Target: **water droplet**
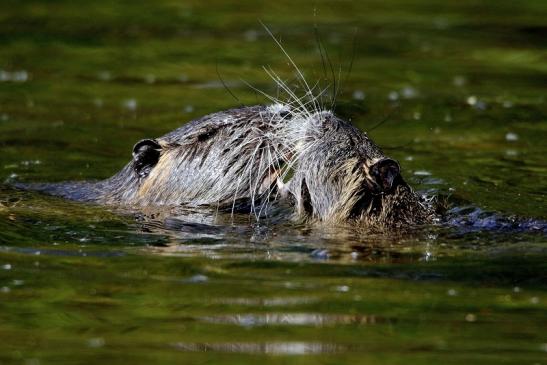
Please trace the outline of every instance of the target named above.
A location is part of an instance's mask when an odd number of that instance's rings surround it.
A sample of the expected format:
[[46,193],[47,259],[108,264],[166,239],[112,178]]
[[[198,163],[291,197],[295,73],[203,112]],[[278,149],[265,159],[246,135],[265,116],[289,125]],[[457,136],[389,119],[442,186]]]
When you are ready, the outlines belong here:
[[26,161],[21,161],[20,164],[22,166],[28,166],[26,167],[33,165],[40,165],[41,163],[41,161],[39,160],[24,160]]
[[8,293],[12,290],[9,287],[5,286],[4,286],[0,288],[0,292],[4,293]]
[[366,94],[361,90],[355,90],[352,96],[354,100],[364,100],[366,96]]
[[455,289],[450,288],[452,289],[450,289],[447,291],[447,295],[451,296],[455,296],[459,294],[458,293]]
[[521,288],[517,286],[513,288],[513,292],[516,293],[517,293],[521,292]]
[[17,71],[13,73],[12,74],[12,81],[17,82],[25,82],[28,80],[29,76],[27,72],[28,71],[21,70],[23,71]]
[[25,82],[29,80],[29,74],[27,71],[23,70],[15,71],[11,72],[3,70],[0,70],[0,82]]
[[99,348],[104,346],[105,345],[105,341],[103,338],[97,337],[99,338],[92,338],[87,341],[87,343],[88,347],[93,348]]
[[476,105],[478,100],[476,96],[472,95],[473,96],[469,96],[466,100],[467,104],[471,106],[475,106]]
[[5,183],[10,183],[14,181],[18,178],[18,174],[14,173],[11,173],[5,181]]
[[487,108],[487,104],[483,101],[478,99],[476,96],[472,95],[466,99],[467,104],[471,106],[475,109],[480,110],[484,110]]
[[156,82],[156,76],[152,74],[149,74],[145,76],[145,79],[144,77],[146,83],[151,84],[152,84]]
[[505,136],[505,139],[510,142],[513,142],[518,140],[519,138],[517,134],[512,132],[508,132]]
[[530,298],[530,303],[535,304],[539,304],[539,300],[540,301],[538,297],[534,297]]
[[192,113],[194,111],[194,107],[191,105],[186,105],[184,108],[184,112],[187,113]]
[[127,99],[122,104],[124,108],[131,111],[135,111],[137,108],[137,100],[135,99]]
[[350,288],[349,286],[343,285],[341,286],[339,286],[335,287],[335,291],[342,292],[349,292]]
[[418,170],[414,172],[414,175],[419,176],[430,176],[432,175],[431,172],[424,170]]
[[409,86],[405,87],[401,90],[401,95],[406,99],[411,99],[415,98],[419,95],[418,91],[414,88]]
[[203,283],[208,281],[210,279],[206,276],[201,274],[197,274],[187,279],[186,282],[193,283]]
[[391,91],[388,95],[388,99],[392,101],[395,101],[399,99],[399,95],[398,92],[395,91]]
[[6,270],[10,270],[12,269],[12,265],[10,264],[4,264],[3,266],[2,264],[2,269]]
[[475,322],[476,320],[477,319],[475,314],[469,313],[467,315],[466,313],[465,320],[468,322]]

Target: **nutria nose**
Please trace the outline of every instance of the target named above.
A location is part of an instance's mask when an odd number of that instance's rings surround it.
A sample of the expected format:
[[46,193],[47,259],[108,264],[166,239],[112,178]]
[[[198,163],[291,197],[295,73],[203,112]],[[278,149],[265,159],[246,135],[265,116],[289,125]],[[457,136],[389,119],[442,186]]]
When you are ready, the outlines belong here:
[[379,188],[381,192],[389,192],[394,186],[395,182],[399,176],[400,172],[400,168],[398,162],[392,159],[386,158],[379,161],[373,165],[369,168],[369,172],[370,176],[374,179]]

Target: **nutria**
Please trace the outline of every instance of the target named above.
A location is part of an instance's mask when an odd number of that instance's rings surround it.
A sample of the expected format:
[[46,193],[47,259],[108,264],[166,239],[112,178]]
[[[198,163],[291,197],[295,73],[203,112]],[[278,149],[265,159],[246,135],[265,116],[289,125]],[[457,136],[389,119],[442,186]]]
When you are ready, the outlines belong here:
[[328,111],[317,109],[311,111],[303,106],[276,103],[272,105],[244,107],[214,113],[193,121],[159,138],[140,140],[133,148],[131,161],[120,171],[109,179],[96,182],[69,182],[54,184],[32,184],[25,187],[70,199],[101,204],[139,208],[158,206],[210,207],[215,209],[252,212],[257,218],[267,213],[268,207],[279,202],[290,202],[296,218],[325,223],[354,223],[369,227],[419,224],[429,222],[432,216],[431,210],[412,190],[401,177],[399,163],[385,156],[378,146],[363,132]]

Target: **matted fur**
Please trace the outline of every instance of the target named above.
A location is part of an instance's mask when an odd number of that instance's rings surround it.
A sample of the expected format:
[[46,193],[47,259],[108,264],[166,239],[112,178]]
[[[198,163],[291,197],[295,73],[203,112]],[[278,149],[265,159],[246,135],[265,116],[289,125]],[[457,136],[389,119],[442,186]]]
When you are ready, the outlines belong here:
[[163,206],[207,207],[232,211],[247,211],[259,218],[267,213],[270,205],[283,200],[292,202],[296,218],[327,223],[352,223],[370,227],[416,224],[428,222],[432,215],[430,210],[401,178],[394,190],[387,194],[379,194],[370,189],[372,177],[368,173],[370,166],[386,157],[366,134],[327,111],[311,111],[285,104],[275,104],[268,106],[251,106],[215,113],[189,123],[155,140],[161,146],[159,159],[147,176],[141,176],[136,172],[135,161],[129,162],[120,172],[109,179],[95,183],[86,182],[78,183],[44,184],[33,188],[72,199],[111,205],[121,205],[144,208]]

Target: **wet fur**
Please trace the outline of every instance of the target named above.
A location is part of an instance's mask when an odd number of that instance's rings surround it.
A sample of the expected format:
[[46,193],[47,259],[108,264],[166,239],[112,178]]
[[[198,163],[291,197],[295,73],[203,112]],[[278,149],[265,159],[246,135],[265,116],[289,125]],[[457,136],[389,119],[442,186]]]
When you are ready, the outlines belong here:
[[388,194],[374,192],[371,188],[373,180],[368,172],[371,165],[385,157],[381,150],[361,131],[327,111],[309,111],[301,107],[284,104],[247,107],[215,113],[201,118],[154,140],[159,150],[159,159],[156,164],[143,172],[135,160],[131,161],[118,173],[109,179],[97,182],[75,182],[55,184],[38,184],[27,187],[66,198],[102,204],[130,206],[139,209],[161,206],[209,207],[215,209],[250,212],[258,218],[268,213],[269,207],[281,201],[292,201],[296,218],[323,223],[350,223],[368,227],[397,226],[426,223],[432,218],[431,211],[401,178],[396,188]]

